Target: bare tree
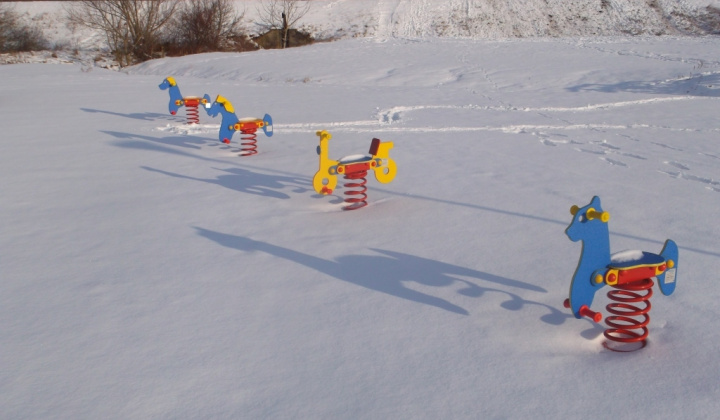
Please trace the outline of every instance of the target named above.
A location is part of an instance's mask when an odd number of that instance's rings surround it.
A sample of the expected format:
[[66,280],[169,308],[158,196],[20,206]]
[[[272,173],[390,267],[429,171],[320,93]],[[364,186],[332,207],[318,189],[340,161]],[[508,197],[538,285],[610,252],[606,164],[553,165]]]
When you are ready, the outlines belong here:
[[263,1],[258,9],[259,20],[259,24],[269,29],[280,29],[282,32],[282,48],[288,47],[288,36],[289,30],[310,10],[310,2],[307,0],[270,0]]
[[108,47],[112,50],[121,66],[129,65],[136,61],[142,61],[152,58],[158,52],[161,31],[171,18],[178,5],[178,0],[157,0],[151,1],[129,0],[79,0],[65,7],[68,20],[71,24],[84,26],[101,31],[105,34]]
[[201,52],[230,50],[241,36],[241,25],[244,14],[238,14],[231,0],[197,0],[183,3],[177,12],[172,24],[170,36],[172,42],[187,53],[197,53]]

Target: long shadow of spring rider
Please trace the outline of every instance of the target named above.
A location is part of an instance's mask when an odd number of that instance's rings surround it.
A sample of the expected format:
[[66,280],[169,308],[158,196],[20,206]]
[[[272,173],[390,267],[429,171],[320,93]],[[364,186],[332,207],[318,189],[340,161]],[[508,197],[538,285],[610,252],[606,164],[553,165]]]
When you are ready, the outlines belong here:
[[652,306],[649,300],[652,295],[653,277],[657,279],[661,292],[665,295],[673,294],[677,280],[678,248],[674,241],[668,239],[659,255],[643,251],[635,250],[622,251],[611,255],[610,250],[608,222],[610,214],[602,209],[599,197],[595,196],[589,204],[583,207],[572,206],[571,212],[573,219],[565,232],[572,241],[582,241],[582,247],[580,259],[571,283],[569,299],[565,299],[564,306],[571,309],[576,318],[587,317],[598,323],[603,318],[601,313],[590,310],[595,292],[607,284],[614,288],[606,294],[611,301],[605,309],[612,315],[607,317],[606,322],[608,328],[603,332],[606,340],[603,344],[608,350],[627,352],[644,348],[648,336],[649,312]]
[[257,154],[257,131],[260,127],[268,138],[273,135],[273,125],[271,116],[266,113],[262,119],[256,118],[245,118],[239,119],[235,113],[233,105],[225,98],[219,95],[215,100],[211,102],[209,95],[205,94],[203,98],[205,104],[206,112],[213,118],[220,114],[221,116],[221,121],[219,133],[219,140],[229,145],[233,136],[236,131],[241,133],[241,156],[247,156]]
[[192,96],[184,97],[181,93],[176,81],[173,77],[166,77],[159,86],[160,90],[168,90],[170,98],[168,108],[171,115],[176,115],[181,106],[186,106],[187,124],[200,124],[198,106],[206,104],[207,100],[196,96]]
[[353,210],[367,206],[367,196],[366,177],[369,170],[373,170],[378,181],[382,183],[388,183],[393,180],[397,172],[397,167],[393,159],[389,158],[389,152],[393,147],[393,142],[384,142],[376,138],[372,139],[371,146],[368,154],[363,154],[347,156],[336,161],[328,158],[328,142],[332,137],[329,132],[323,130],[316,133],[321,140],[317,150],[319,157],[319,169],[313,179],[313,185],[316,192],[325,195],[332,194],[337,184],[337,175],[342,174],[347,181],[344,185],[347,204],[342,210]]
[[[513,288],[546,294],[546,290],[536,285],[475,270],[394,251],[370,248],[375,253],[371,255],[343,255],[330,260],[266,242],[196,227],[197,234],[223,246],[245,252],[263,252],[278,258],[299,264],[343,281],[392,296],[445,310],[462,315],[470,315],[467,310],[443,298],[414,289],[413,285],[440,287],[458,287],[457,294],[469,297],[479,297],[485,294],[497,293],[507,295],[510,299],[499,305],[505,309],[515,311],[522,309],[527,305],[546,305],[523,298],[505,289]],[[553,312],[540,318],[545,322],[553,324],[562,323],[564,319],[556,309],[548,307]],[[479,285],[461,277],[472,277],[483,281],[488,287]],[[370,266],[373,272],[367,271]]]

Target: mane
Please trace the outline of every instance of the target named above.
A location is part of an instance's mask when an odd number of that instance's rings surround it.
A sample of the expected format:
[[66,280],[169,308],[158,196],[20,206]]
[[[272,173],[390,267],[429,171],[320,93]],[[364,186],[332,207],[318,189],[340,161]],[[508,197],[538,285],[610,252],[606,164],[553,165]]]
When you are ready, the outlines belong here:
[[235,112],[233,107],[231,103],[225,98],[219,95],[218,95],[216,99],[216,102],[220,104],[224,107],[226,111],[230,113],[234,113]]
[[177,84],[174,78],[172,77],[166,77],[167,82],[168,80],[169,85],[173,87],[177,86]]

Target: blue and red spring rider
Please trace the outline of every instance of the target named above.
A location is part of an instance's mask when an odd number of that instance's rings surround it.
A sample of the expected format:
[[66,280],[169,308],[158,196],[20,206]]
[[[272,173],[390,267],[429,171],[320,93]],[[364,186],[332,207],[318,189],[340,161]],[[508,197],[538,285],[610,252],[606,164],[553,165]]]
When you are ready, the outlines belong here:
[[188,124],[200,124],[198,106],[206,104],[206,100],[196,96],[192,96],[184,97],[181,93],[176,81],[173,77],[166,77],[158,87],[162,90],[169,90],[170,102],[169,100],[168,108],[171,115],[176,115],[180,107],[185,106]]
[[181,93],[176,81],[173,77],[166,77],[158,87],[162,90],[168,90],[170,98],[168,106],[170,114],[175,115],[183,105],[186,109],[188,124],[200,124],[198,107],[202,105],[209,116],[214,117],[219,114],[222,116],[219,133],[219,140],[229,145],[235,132],[241,132],[240,155],[245,156],[257,154],[257,129],[262,129],[266,136],[271,137],[273,132],[272,118],[267,113],[262,119],[256,118],[238,118],[232,105],[227,99],[218,95],[215,101],[211,101],[210,96],[206,94],[202,97],[192,96],[184,97]]
[[328,156],[328,143],[332,136],[326,130],[315,132],[319,137],[320,143],[317,149],[319,157],[319,169],[313,178],[313,187],[318,194],[329,195],[333,192],[337,184],[337,174],[343,175],[347,181],[344,185],[347,205],[342,210],[353,210],[361,208],[367,205],[367,196],[366,177],[369,170],[373,170],[378,181],[382,183],[389,183],[394,179],[397,169],[395,162],[389,156],[389,152],[393,147],[393,142],[383,142],[376,138],[372,139],[371,146],[368,154],[363,154],[347,156],[339,160],[331,160]]
[[256,118],[245,118],[239,119],[235,113],[233,105],[225,98],[219,95],[211,104],[209,95],[205,94],[203,98],[207,114],[215,118],[219,113],[221,116],[221,121],[219,133],[219,140],[224,143],[229,144],[235,132],[240,132],[241,156],[247,156],[257,154],[257,130],[261,128],[267,137],[271,137],[273,133],[272,117],[266,113],[262,119]]
[[606,340],[602,345],[609,350],[625,352],[645,348],[648,335],[649,313],[651,307],[650,298],[652,294],[653,278],[657,279],[661,292],[665,295],[673,294],[677,280],[678,248],[674,241],[667,239],[660,255],[638,250],[624,251],[611,255],[610,250],[608,222],[610,214],[602,209],[600,200],[596,195],[589,204],[583,207],[572,206],[570,211],[574,218],[565,232],[572,241],[581,241],[583,245],[579,262],[572,280],[569,299],[565,299],[564,306],[571,309],[576,318],[587,317],[599,323],[603,315],[590,309],[596,291],[606,285],[614,288],[606,294],[612,302],[607,305],[606,309],[611,315],[606,318],[607,329],[603,332]]

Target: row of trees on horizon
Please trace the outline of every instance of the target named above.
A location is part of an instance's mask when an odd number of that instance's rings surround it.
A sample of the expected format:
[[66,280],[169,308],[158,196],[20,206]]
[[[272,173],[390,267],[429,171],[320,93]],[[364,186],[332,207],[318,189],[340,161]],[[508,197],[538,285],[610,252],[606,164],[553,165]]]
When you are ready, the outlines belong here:
[[[249,37],[245,29],[244,12],[237,11],[233,0],[159,0],[149,1],[127,0],[75,0],[64,2],[63,8],[67,24],[71,27],[86,27],[103,34],[108,49],[121,67],[167,55],[182,55],[215,51],[244,51],[262,48],[284,48],[290,46],[291,32],[294,25],[310,10],[310,0],[262,0],[257,9],[258,20],[254,22],[267,32],[277,33],[271,45],[264,39],[264,46]],[[0,4],[0,52],[29,51],[47,49],[49,44],[39,27],[23,24],[11,5]]]

